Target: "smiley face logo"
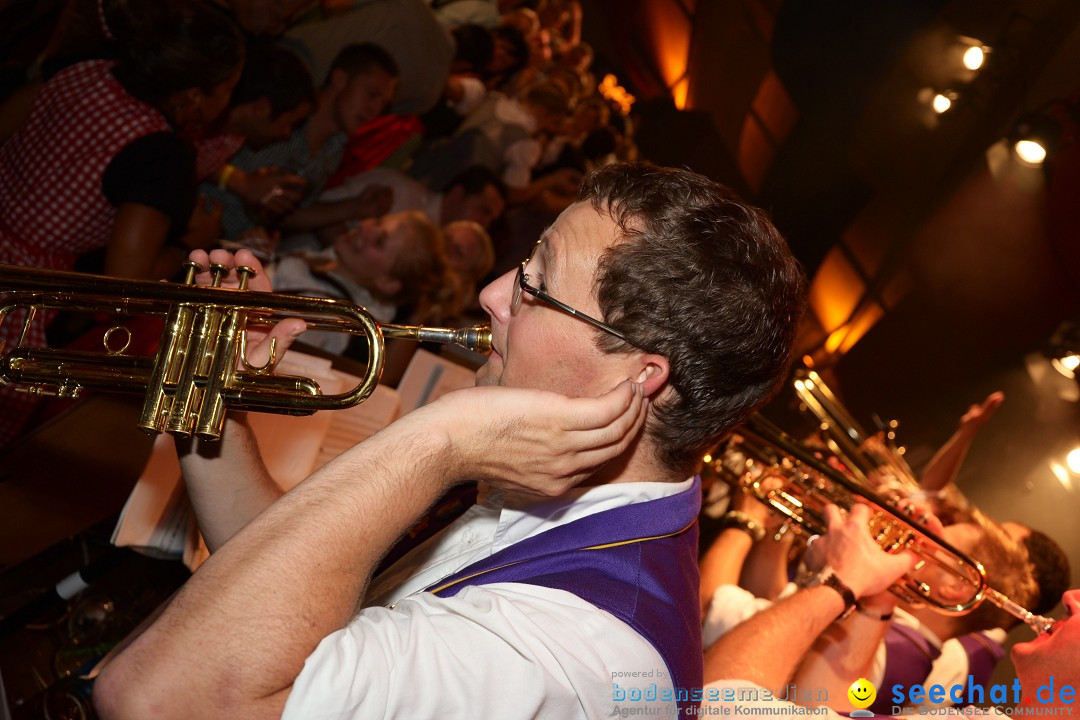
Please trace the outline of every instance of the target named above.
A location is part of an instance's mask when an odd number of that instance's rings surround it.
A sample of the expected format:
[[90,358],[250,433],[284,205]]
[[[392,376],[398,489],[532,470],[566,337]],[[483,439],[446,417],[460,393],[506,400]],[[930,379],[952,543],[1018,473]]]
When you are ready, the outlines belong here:
[[872,704],[876,698],[876,687],[865,678],[860,678],[849,687],[848,694],[848,698],[852,705],[858,708],[866,708]]

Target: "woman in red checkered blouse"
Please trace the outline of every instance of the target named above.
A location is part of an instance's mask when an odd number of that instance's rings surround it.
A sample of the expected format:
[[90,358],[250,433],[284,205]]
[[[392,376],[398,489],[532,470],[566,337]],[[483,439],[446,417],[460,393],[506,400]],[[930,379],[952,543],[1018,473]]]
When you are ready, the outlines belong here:
[[[24,126],[0,148],[0,263],[72,270],[79,256],[103,248],[106,275],[152,278],[173,274],[188,251],[177,240],[187,229],[195,199],[195,154],[191,141],[225,109],[242,67],[244,50],[241,33],[225,14],[192,0],[124,0],[113,5],[118,11],[106,21],[117,41],[118,61],[96,60],[74,64],[57,73],[43,87]],[[24,424],[28,401],[5,386],[0,392],[0,446],[7,444]],[[16,341],[22,318],[12,317],[0,327],[0,341],[10,346]],[[44,327],[34,324],[29,343],[44,344]]]

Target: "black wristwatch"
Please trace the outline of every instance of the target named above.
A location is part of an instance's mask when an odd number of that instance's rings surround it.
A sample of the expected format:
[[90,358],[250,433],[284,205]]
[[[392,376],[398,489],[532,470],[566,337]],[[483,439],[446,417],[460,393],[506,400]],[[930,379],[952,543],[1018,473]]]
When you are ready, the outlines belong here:
[[809,588],[821,585],[829,587],[837,591],[841,596],[845,605],[844,609],[835,620],[843,620],[849,616],[855,611],[857,604],[856,598],[853,592],[839,577],[831,566],[826,566],[813,575],[804,583],[804,587]]

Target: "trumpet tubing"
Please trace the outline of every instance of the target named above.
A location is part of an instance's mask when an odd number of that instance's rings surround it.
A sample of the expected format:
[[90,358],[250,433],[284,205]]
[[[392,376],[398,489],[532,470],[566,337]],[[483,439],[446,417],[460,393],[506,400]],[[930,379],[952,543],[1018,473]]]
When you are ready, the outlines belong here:
[[[0,379],[30,393],[77,397],[85,390],[142,393],[145,399],[138,426],[145,431],[216,439],[221,433],[226,409],[305,415],[313,412],[353,407],[373,393],[382,372],[386,337],[459,345],[486,355],[491,346],[490,328],[481,326],[459,329],[430,328],[377,323],[363,308],[342,300],[248,291],[246,286],[255,271],[239,267],[240,288],[219,287],[229,268],[212,266],[214,281],[211,287],[195,287],[194,278],[199,266],[188,262],[185,283],[177,284],[90,276],[82,274],[0,265],[0,325],[18,310],[27,310],[16,347],[0,349]],[[285,318],[302,318],[310,330],[341,332],[366,337],[369,362],[364,375],[354,388],[327,396],[311,378],[269,373],[276,349],[271,345],[271,358],[261,366],[254,366],[245,355],[247,330],[266,330]],[[131,332],[120,325],[105,332],[103,352],[25,346],[28,330],[38,313],[51,310],[102,313],[124,317],[149,316],[162,318],[165,324],[154,356],[125,355]],[[121,329],[129,334],[126,343],[118,349],[112,339]]]
[[[849,510],[856,502],[868,504],[872,511],[870,530],[879,546],[887,552],[912,551],[920,557],[915,570],[892,587],[893,592],[908,602],[925,604],[940,612],[965,615],[987,600],[1026,623],[1037,633],[1048,631],[1054,621],[1034,614],[987,585],[985,569],[980,563],[897,511],[887,499],[842,472],[787,435],[761,415],[754,415],[736,431],[738,438],[725,456],[719,459],[722,476],[738,478],[743,488],[789,520],[793,527],[808,535],[824,534],[827,530],[824,509],[828,503]],[[782,475],[786,481],[783,487],[766,493],[757,479],[767,473]],[[950,588],[946,594],[939,586]]]
[[876,451],[869,447],[870,435],[861,427],[818,374],[812,370],[797,370],[794,385],[796,394],[809,411],[817,418],[828,446],[834,454],[845,459],[849,470],[860,482],[869,483],[877,470],[883,469],[902,486],[911,489],[918,487],[915,475],[895,442],[895,421],[889,424],[889,428]]

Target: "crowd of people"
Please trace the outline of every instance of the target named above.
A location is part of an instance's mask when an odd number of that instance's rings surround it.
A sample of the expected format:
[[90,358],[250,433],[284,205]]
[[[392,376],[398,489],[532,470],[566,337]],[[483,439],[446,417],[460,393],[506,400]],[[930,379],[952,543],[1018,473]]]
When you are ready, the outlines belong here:
[[[598,94],[589,68],[593,51],[580,40],[580,5],[575,2],[513,3],[380,0],[319,6],[296,0],[205,0],[162,3],[145,0],[73,0],[64,4],[51,39],[27,69],[26,83],[9,91],[0,108],[0,263],[148,279],[175,278],[188,251],[219,247],[252,249],[271,275],[282,274],[277,289],[350,299],[366,307],[376,320],[448,325],[479,314],[478,285],[498,264],[518,256],[536,240],[535,222],[548,223],[571,202],[583,172],[634,152],[628,124]],[[30,423],[39,402],[5,388],[0,391],[12,409],[0,424],[0,447],[7,444]],[[4,323],[0,340],[11,348],[19,338],[21,314]],[[33,322],[26,344],[44,345],[50,316]],[[350,352],[342,345],[316,336],[302,339],[332,352]],[[68,340],[53,327],[53,343]]]
[[[228,268],[225,285],[239,286],[238,266],[257,269],[249,289],[350,299],[381,321],[452,325],[477,315],[492,323],[493,352],[477,374],[477,387],[445,395],[357,445],[285,494],[269,478],[244,414],[229,413],[221,441],[176,440],[187,491],[211,556],[161,612],[105,659],[93,701],[102,718],[596,717],[707,712],[732,693],[783,716],[817,705],[845,712],[863,708],[846,693],[856,680],[882,688],[873,711],[891,715],[888,688],[988,683],[1013,618],[987,603],[971,615],[942,615],[889,591],[905,575],[951,605],[969,589],[901,548],[887,553],[872,535],[869,506],[825,507],[823,535],[808,538],[741,488],[748,483],[778,493],[791,478],[737,471],[715,537],[698,550],[702,458],[772,396],[786,377],[805,299],[803,271],[765,214],[701,175],[636,162],[630,122],[597,93],[577,0],[293,0],[70,0],[24,85],[9,93],[0,112],[0,263],[151,279],[174,277],[184,258]],[[1012,651],[1026,693],[1055,672],[1057,686],[1080,684],[1080,625],[1068,618],[1080,605],[1063,552],[1040,530],[990,518],[962,498],[953,480],[976,431],[1002,400],[994,395],[971,410],[913,487],[884,472],[874,484],[920,526],[983,563],[989,584],[1039,614],[1064,600],[1066,614],[1049,633]],[[248,362],[273,364],[294,340],[335,355],[352,352],[341,334],[311,332],[291,318],[249,347]],[[418,547],[401,538],[439,499],[478,482],[478,502]],[[0,447],[26,431],[38,400],[3,385]],[[28,343],[64,342],[49,316],[32,324]],[[6,348],[20,342],[18,314],[0,328]],[[787,695],[789,684],[821,692]]]

